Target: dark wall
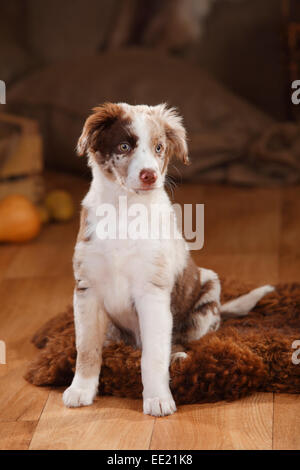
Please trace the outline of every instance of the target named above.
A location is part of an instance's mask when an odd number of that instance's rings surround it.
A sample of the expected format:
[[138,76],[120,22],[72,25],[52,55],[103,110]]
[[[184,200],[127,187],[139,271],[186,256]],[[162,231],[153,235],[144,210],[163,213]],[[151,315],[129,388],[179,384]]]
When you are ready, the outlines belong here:
[[238,0],[230,2],[217,2],[207,21],[205,34],[195,52],[198,61],[231,89],[280,119],[284,119],[286,115],[285,88],[287,83],[285,49],[282,20],[281,5],[281,0]]
[[[216,0],[205,22],[204,33],[198,42],[185,51],[186,56],[192,56],[200,64],[231,89],[279,119],[286,119],[286,71],[282,33],[281,0]],[[0,78],[5,80],[8,84],[20,80],[24,75],[41,66],[55,61],[87,55],[97,54],[104,49],[108,35],[122,0],[35,0],[0,0]]]

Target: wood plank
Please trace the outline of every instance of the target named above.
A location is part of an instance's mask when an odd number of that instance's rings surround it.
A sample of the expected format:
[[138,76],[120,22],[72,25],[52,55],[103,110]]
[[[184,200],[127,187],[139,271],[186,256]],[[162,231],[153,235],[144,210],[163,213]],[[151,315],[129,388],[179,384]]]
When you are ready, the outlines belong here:
[[120,450],[125,449],[131,450],[136,449],[148,449],[149,447],[155,419],[142,413],[142,400],[121,399],[114,397],[98,397],[92,406],[79,408],[69,409],[62,404],[62,390],[57,390],[50,393],[49,399],[33,436],[30,446],[31,450],[51,449],[66,450],[116,449]]
[[5,275],[7,270],[11,263],[19,248],[16,244],[11,245],[1,244],[0,247],[0,282]]
[[275,394],[274,406],[273,447],[274,450],[300,450],[300,395],[282,394]]
[[207,268],[212,269],[218,273],[220,279],[224,279],[249,283],[259,286],[265,284],[276,284],[279,280],[279,274],[278,255],[276,252],[263,255],[254,253],[250,254],[219,254],[203,253],[201,251],[192,255],[198,265]]
[[[291,254],[281,253],[279,260],[279,275],[281,282],[300,282],[300,254],[295,253]],[[300,238],[300,233],[299,236]]]
[[150,448],[157,450],[164,449],[173,450],[201,450],[205,449],[214,450],[227,450],[264,449],[268,450],[272,448],[273,395],[266,393],[258,393],[251,396],[235,402],[229,403],[220,402],[215,404],[191,405],[179,407],[178,413],[165,418],[156,420]]
[[300,220],[299,216],[300,212],[300,186],[295,186],[297,187],[286,188],[283,193],[282,216],[281,234],[280,243],[279,271],[281,282],[292,282],[296,281],[300,282],[300,246],[299,242],[300,234]]
[[27,421],[23,422],[0,422],[0,450],[27,450],[31,441],[32,435],[37,423],[36,421]]
[[37,353],[34,347],[30,342],[31,337],[35,330],[48,319],[66,308],[72,298],[73,281],[68,277],[61,278],[4,280],[0,285],[0,296],[1,300],[0,323],[1,340],[6,342],[6,365],[0,365],[0,421],[7,421],[26,420],[33,421],[38,419],[49,394],[48,389],[35,387],[27,383],[23,378],[28,362]]
[[[72,278],[73,274],[72,265],[72,260],[74,248],[73,244],[61,242],[62,243],[40,243],[37,241],[34,243],[30,243],[26,246],[22,246],[15,255],[6,271],[5,276],[6,279],[41,277],[50,277],[67,276]],[[62,231],[61,236],[63,241],[64,240]]]
[[244,188],[216,185],[186,185],[176,190],[176,201],[183,203],[204,203],[205,233],[204,248],[200,251],[205,254],[222,254],[226,255],[241,254],[270,254],[278,251],[281,221],[281,189]]
[[281,242],[281,251],[288,253],[300,253],[299,239],[300,227],[299,213],[300,207],[300,186],[293,187],[287,188],[283,191],[282,202],[282,209]]
[[2,339],[6,341],[7,347],[8,359],[24,359],[24,355],[32,350],[30,340],[33,331],[54,315],[64,310],[72,301],[73,283],[73,279],[68,276],[57,278],[47,278],[35,279],[37,278],[3,280],[0,285],[1,310],[0,313],[0,328]]
[[0,365],[0,376],[1,380],[0,385],[0,425],[1,427],[3,422],[25,421],[37,421],[40,417],[43,408],[48,398],[49,393],[49,389],[42,387],[35,387],[25,381],[23,377],[27,365],[27,361],[21,360],[15,360],[11,361],[8,358],[9,363],[5,365]]

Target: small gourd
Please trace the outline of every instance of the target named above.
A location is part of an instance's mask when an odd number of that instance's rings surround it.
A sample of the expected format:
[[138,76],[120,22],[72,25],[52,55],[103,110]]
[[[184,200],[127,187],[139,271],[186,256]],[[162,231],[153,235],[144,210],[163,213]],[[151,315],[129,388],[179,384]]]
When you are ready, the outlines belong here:
[[0,200],[0,242],[24,242],[32,239],[37,236],[40,231],[41,225],[41,219],[38,211],[31,201],[24,196],[16,194],[8,196]]
[[57,190],[52,191],[48,193],[45,199],[45,206],[50,216],[50,219],[58,222],[62,222],[70,220],[74,214],[74,204],[71,195],[67,191],[63,190]]

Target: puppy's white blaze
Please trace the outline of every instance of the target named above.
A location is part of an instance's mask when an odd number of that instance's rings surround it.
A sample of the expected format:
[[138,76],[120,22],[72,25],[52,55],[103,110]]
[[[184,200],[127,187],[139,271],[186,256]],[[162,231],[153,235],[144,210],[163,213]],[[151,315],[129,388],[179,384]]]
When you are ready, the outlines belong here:
[[154,187],[157,188],[162,186],[163,182],[160,172],[157,158],[155,156],[155,149],[151,147],[151,133],[149,125],[149,119],[147,115],[144,116],[139,114],[133,120],[131,128],[134,133],[138,138],[138,143],[131,161],[128,168],[128,174],[126,182],[128,187],[135,189],[141,186],[141,182],[139,178],[140,172],[144,169],[150,169],[154,171],[158,177]]

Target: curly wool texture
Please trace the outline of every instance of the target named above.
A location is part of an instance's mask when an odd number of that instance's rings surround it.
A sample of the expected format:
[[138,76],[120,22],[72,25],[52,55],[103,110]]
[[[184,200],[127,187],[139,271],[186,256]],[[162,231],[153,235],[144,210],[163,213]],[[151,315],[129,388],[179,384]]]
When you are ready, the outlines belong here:
[[[213,402],[221,400],[233,400],[257,391],[300,393],[300,365],[292,364],[292,342],[300,338],[300,284],[278,284],[275,292],[265,296],[247,317],[224,320],[219,330],[211,333],[189,345],[187,350],[188,358],[174,362],[170,367],[171,379],[171,389],[178,404]],[[73,316],[72,308],[55,317],[40,328],[33,338],[34,344],[42,350],[31,364],[25,376],[26,380],[35,385],[70,385],[74,373],[76,357]],[[114,343],[103,349],[103,362],[100,378],[99,393],[123,397],[140,398],[142,393],[140,366],[141,351],[121,343]],[[250,286],[227,282],[223,284],[223,302],[247,292]]]

